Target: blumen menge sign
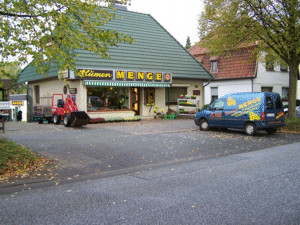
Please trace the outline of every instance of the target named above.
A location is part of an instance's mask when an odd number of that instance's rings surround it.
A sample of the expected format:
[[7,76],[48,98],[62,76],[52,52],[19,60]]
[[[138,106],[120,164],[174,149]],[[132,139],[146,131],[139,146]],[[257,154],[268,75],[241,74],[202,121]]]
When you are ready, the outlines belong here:
[[93,80],[101,80],[122,81],[132,81],[137,82],[141,81],[146,82],[155,82],[172,83],[172,73],[154,72],[133,71],[119,70],[99,70],[83,69],[79,69],[78,72],[75,77],[76,79]]

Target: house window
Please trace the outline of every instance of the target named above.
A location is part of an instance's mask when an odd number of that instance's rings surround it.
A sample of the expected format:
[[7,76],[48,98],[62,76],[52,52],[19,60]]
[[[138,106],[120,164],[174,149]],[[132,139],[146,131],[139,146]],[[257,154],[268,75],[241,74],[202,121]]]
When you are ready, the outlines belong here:
[[261,92],[273,92],[273,87],[261,87]]
[[280,71],[285,72],[289,71],[288,70],[288,66],[285,64],[281,65],[280,66]]
[[165,100],[167,106],[169,104],[172,105],[176,105],[177,103],[178,96],[183,95],[185,96],[187,93],[187,87],[171,87],[168,89],[167,87],[165,94],[166,92],[165,96]]
[[213,102],[218,99],[218,87],[211,87],[211,102]]
[[266,70],[269,71],[274,71],[274,61],[272,56],[271,55],[267,55],[266,58]]
[[289,96],[289,88],[283,87],[282,89],[282,93],[281,97],[282,95],[282,100],[283,100],[287,101]]
[[210,62],[211,66],[210,72],[214,72],[214,73],[218,72],[218,61],[212,61]]
[[35,97],[35,102],[36,104],[40,104],[40,90],[39,85],[35,86],[34,85]]

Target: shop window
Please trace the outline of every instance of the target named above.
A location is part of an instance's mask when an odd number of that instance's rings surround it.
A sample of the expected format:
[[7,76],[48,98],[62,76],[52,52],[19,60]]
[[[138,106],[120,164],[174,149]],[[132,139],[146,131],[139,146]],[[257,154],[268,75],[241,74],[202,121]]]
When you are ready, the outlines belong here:
[[283,100],[287,101],[289,97],[289,88],[283,87],[282,90],[282,100]]
[[40,104],[40,90],[39,85],[35,86],[34,86],[35,100],[35,104]]
[[179,96],[183,95],[183,96],[187,95],[187,87],[169,87],[171,88],[166,88],[165,100],[166,104],[167,105],[175,105],[177,104],[177,100]]
[[261,92],[273,92],[273,87],[261,87]]
[[210,72],[214,72],[214,73],[218,72],[218,61],[211,61],[210,63],[211,67]]
[[91,112],[107,110],[125,110],[130,108],[129,88],[121,87],[88,87],[87,90],[87,106],[88,112]]
[[218,99],[218,87],[211,87],[211,102],[213,102]]

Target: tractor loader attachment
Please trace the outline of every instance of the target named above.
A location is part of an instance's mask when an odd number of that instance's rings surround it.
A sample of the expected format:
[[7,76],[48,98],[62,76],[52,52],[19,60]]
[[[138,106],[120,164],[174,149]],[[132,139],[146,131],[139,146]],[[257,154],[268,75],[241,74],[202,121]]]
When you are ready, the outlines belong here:
[[90,121],[90,117],[88,115],[85,111],[75,111],[71,112],[71,124],[69,124],[73,127],[79,127],[83,125],[87,125]]

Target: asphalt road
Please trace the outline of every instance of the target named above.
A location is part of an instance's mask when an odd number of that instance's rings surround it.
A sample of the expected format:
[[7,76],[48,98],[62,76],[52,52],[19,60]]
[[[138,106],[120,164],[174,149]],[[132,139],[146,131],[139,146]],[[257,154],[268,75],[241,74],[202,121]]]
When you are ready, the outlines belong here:
[[[235,154],[223,157],[198,160],[151,169],[107,177],[103,177],[50,187],[36,188],[14,193],[0,195],[0,224],[138,224],[267,224],[300,224],[300,143],[293,144],[257,151]],[[194,138],[198,137],[196,131],[191,133]],[[205,137],[216,134],[206,132]],[[261,136],[254,140],[271,137]],[[240,134],[229,134],[241,138]],[[148,146],[141,144],[141,148]],[[169,134],[163,136],[170,138]],[[142,138],[138,142],[143,143]]]
[[[299,142],[300,138],[300,134],[293,134],[277,133],[274,135],[269,135],[265,132],[261,132],[256,136],[252,137],[248,136],[243,132],[231,131],[212,131],[204,132],[199,130],[192,120],[160,120],[156,120],[121,123],[111,123],[87,125],[81,128],[67,128],[62,125],[29,123],[6,123],[6,129],[5,136],[22,144],[31,148],[36,152],[55,160],[57,167],[49,176],[35,177],[38,183],[42,178],[46,181],[55,177],[56,182],[80,180],[95,177],[129,173],[135,171],[142,171],[162,167],[168,165],[180,165],[192,161],[196,161],[252,151]],[[21,180],[21,184],[28,181]]]

